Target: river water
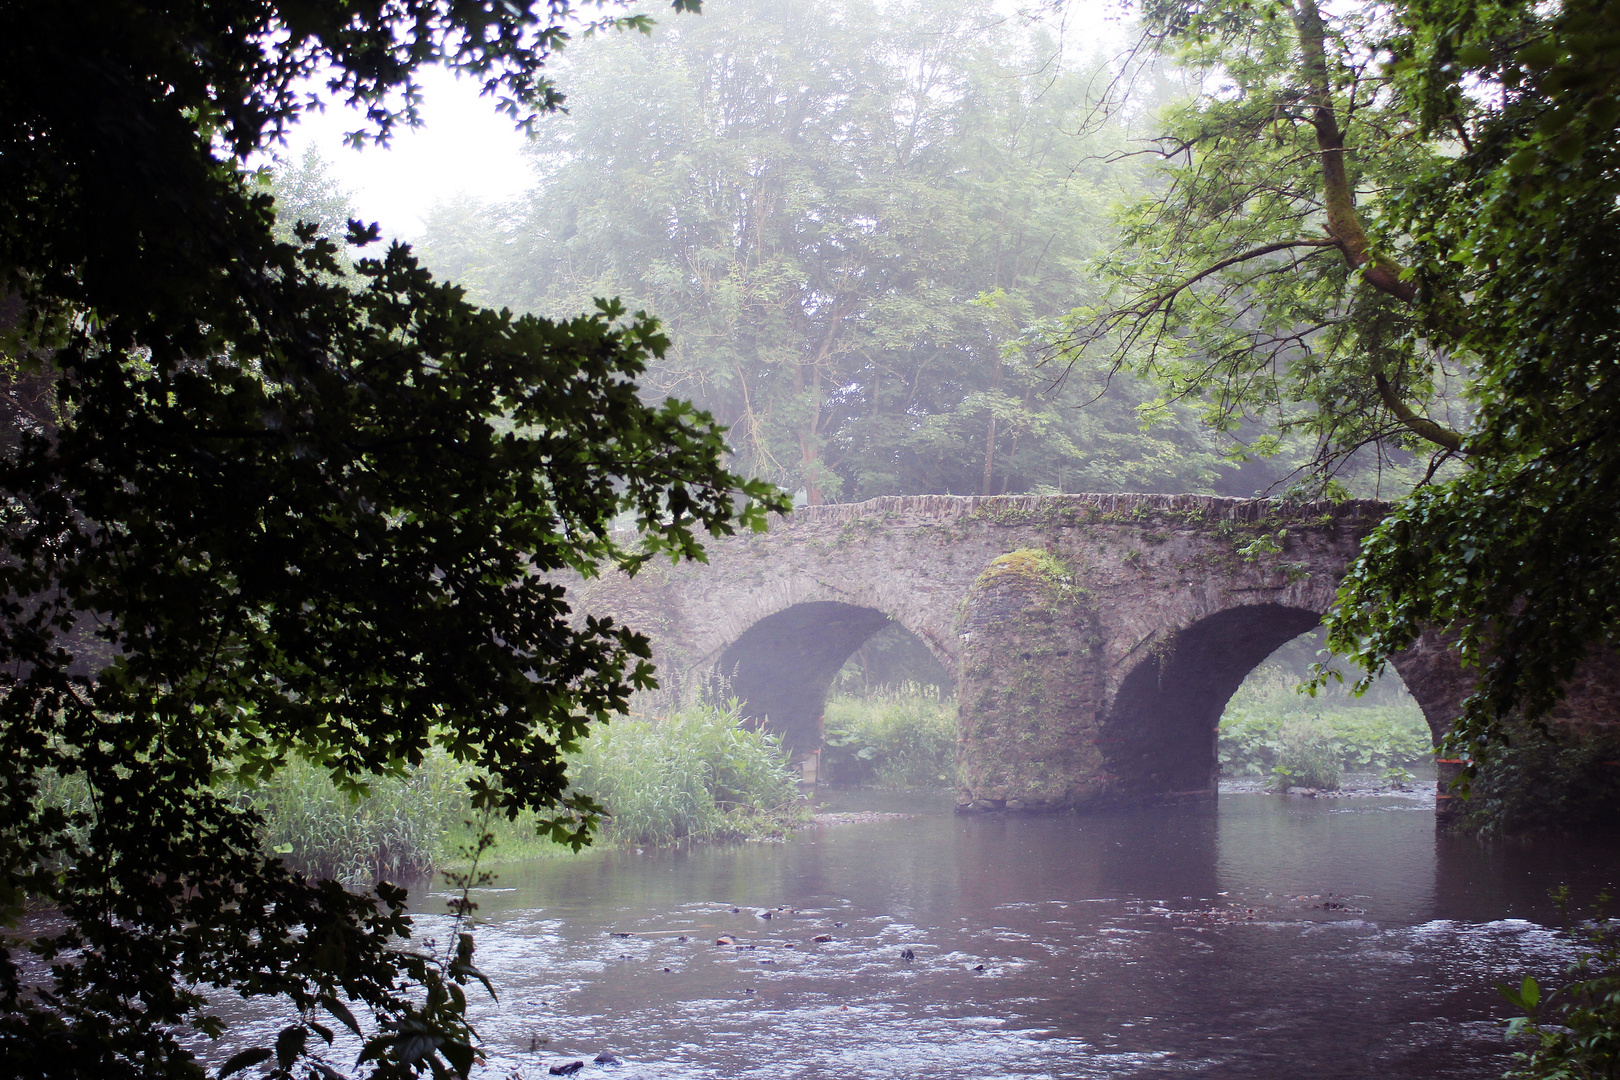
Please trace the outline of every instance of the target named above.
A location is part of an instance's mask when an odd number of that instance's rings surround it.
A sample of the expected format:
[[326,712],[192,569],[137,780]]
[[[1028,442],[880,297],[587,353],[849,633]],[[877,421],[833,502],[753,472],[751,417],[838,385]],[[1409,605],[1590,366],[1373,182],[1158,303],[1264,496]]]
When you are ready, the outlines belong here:
[[[1562,882],[1586,897],[1620,876],[1614,844],[1489,845],[1435,833],[1432,798],[1419,795],[1325,799],[1226,793],[1217,804],[1062,817],[956,816],[946,798],[853,796],[789,842],[597,853],[502,868],[496,887],[479,892],[478,957],[502,996],[477,1008],[491,1077],[548,1075],[548,1066],[584,1059],[583,1077],[653,1078],[1262,1077],[1494,1077],[1508,1065],[1494,983],[1557,975],[1569,958],[1546,890]],[[606,1049],[622,1063],[592,1063]]]

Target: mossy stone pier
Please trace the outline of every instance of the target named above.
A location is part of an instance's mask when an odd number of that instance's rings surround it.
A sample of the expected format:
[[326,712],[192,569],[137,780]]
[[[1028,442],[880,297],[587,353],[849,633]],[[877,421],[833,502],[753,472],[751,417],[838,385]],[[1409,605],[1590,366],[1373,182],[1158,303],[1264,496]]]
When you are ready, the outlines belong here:
[[[824,697],[838,668],[872,635],[894,622],[917,636],[957,680],[960,713],[959,806],[971,810],[1050,810],[1214,796],[1216,725],[1228,699],[1249,672],[1279,646],[1319,624],[1364,536],[1385,513],[1382,503],[1293,503],[1194,496],[1068,495],[1039,497],[902,497],[800,509],[761,534],[711,542],[708,563],[649,568],[633,579],[611,576],[569,586],[577,608],[622,619],[651,637],[663,692],[673,703],[702,694],[734,693],[747,715],[779,732],[797,756],[806,757],[821,747]],[[1450,726],[1469,681],[1442,640],[1431,635],[1394,664],[1437,735]],[[1576,725],[1611,725],[1617,679],[1590,672],[1560,709],[1559,720]]]

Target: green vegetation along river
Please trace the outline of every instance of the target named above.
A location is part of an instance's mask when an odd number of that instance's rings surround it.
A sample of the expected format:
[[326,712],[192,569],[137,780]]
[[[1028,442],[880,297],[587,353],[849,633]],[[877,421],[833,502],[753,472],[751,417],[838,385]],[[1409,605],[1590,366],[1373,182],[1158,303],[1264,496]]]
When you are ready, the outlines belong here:
[[[1507,1062],[1496,983],[1556,976],[1568,958],[1546,890],[1565,881],[1583,898],[1620,877],[1616,848],[1568,841],[1515,847],[1435,834],[1431,796],[1395,795],[1316,799],[1228,793],[1216,807],[1175,807],[1082,817],[957,817],[945,799],[858,793],[833,798],[819,822],[786,842],[609,851],[503,867],[495,887],[480,893],[479,959],[502,997],[477,1007],[491,1078],[549,1076],[549,1066],[585,1061],[580,1077],[646,1078],[1287,1077],[1499,1077]],[[594,1064],[605,1049],[623,1064]]]

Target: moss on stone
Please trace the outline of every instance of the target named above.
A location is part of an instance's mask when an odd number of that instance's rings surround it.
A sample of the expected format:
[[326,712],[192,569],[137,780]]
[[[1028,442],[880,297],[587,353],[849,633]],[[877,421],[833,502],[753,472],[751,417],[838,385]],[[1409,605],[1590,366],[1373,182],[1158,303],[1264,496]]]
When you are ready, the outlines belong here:
[[1062,560],[1044,549],[1024,548],[998,556],[985,569],[974,583],[973,590],[979,591],[1009,576],[1037,582],[1052,588],[1068,590],[1075,587],[1073,570]]

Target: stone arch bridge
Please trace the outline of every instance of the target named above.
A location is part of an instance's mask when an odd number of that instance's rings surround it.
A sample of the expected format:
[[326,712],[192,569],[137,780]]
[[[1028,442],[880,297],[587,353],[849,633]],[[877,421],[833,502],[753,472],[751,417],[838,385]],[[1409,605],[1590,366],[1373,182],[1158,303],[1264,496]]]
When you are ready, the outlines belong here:
[[[612,576],[569,587],[578,608],[615,617],[650,636],[664,691],[688,701],[722,674],[750,717],[769,725],[800,759],[819,750],[824,699],[836,671],[873,634],[894,622],[919,637],[957,680],[960,717],[958,805],[966,809],[1043,810],[1213,796],[1216,770],[1216,724],[1228,700],[1250,671],[1282,644],[1320,624],[1359,545],[1386,508],[1370,502],[1300,504],[1182,495],[1067,495],[1015,497],[895,496],[854,504],[801,508],[762,534],[713,541],[706,564],[650,566],[633,579]],[[1448,728],[1468,682],[1438,639],[1425,641],[1393,663],[1437,735]]]

